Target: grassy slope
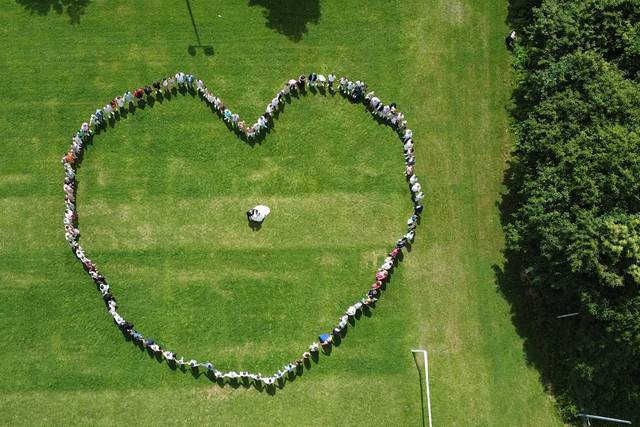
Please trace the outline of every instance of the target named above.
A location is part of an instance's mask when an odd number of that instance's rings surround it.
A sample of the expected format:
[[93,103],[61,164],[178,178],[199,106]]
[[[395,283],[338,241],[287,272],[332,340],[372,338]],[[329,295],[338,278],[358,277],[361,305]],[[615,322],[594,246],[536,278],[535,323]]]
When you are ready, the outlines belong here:
[[[407,349],[416,346],[429,347],[435,422],[444,425],[558,425],[552,406],[526,364],[505,303],[497,293],[491,266],[500,262],[501,236],[495,207],[508,140],[504,107],[508,97],[508,57],[502,49],[504,2],[480,1],[379,2],[370,7],[323,1],[320,20],[298,44],[267,28],[260,7],[192,2],[202,40],[215,46],[214,57],[190,56],[185,47],[194,41],[190,19],[182,3],[173,10],[153,1],[146,12],[127,2],[91,4],[79,25],[70,26],[64,16],[35,17],[9,2],[0,8],[4,81],[0,117],[3,150],[13,161],[0,168],[0,325],[5,334],[0,371],[0,423],[110,424],[159,419],[172,423],[263,423],[344,425],[366,420],[377,425],[420,425],[421,412],[419,379]],[[243,116],[254,118],[282,81],[303,70],[324,69],[363,78],[385,99],[394,98],[405,110],[419,140],[419,171],[427,187],[429,203],[416,245],[394,277],[392,287],[371,318],[359,323],[334,353],[274,396],[252,390],[221,388],[158,365],[125,341],[109,322],[95,291],[67,250],[59,229],[62,210],[58,158],[68,145],[67,137],[92,108],[131,84],[142,83],[179,68],[198,74]],[[289,106],[264,144],[254,149],[241,145],[199,102],[182,97],[140,112],[95,139],[79,174],[81,228],[89,251],[113,283],[124,310],[142,329],[178,351],[200,358],[211,357],[222,367],[255,367],[267,371],[296,356],[315,334],[331,325],[340,310],[365,288],[376,263],[400,231],[409,205],[402,182],[400,150],[391,131],[373,123],[361,109],[332,98],[307,97]],[[242,210],[259,199],[267,201],[275,211],[260,233],[251,233],[242,220]]]

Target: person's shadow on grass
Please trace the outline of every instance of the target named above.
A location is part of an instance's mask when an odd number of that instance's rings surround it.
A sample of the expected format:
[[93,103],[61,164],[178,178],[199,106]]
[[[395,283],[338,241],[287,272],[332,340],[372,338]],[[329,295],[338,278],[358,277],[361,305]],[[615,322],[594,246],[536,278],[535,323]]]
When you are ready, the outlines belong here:
[[256,222],[249,219],[248,220],[248,226],[255,232],[259,231],[262,227],[262,222]]

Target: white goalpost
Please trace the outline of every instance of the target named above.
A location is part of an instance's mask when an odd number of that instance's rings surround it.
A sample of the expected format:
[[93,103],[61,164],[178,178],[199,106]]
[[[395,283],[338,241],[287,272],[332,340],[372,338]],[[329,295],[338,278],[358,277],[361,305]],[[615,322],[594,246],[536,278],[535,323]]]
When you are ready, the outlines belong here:
[[412,349],[411,351],[413,354],[418,353],[422,353],[424,358],[425,373],[426,393],[428,412],[429,427],[432,427],[431,402],[430,404],[430,392],[428,374],[428,354],[426,350],[422,349]]

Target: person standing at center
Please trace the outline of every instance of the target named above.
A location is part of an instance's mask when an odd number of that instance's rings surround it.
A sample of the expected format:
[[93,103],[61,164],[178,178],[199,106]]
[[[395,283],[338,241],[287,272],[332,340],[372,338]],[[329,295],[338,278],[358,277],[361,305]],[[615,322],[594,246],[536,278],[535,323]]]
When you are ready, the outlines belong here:
[[262,223],[266,217],[270,212],[270,208],[264,205],[258,205],[253,208],[247,211],[246,214],[249,221],[256,223]]

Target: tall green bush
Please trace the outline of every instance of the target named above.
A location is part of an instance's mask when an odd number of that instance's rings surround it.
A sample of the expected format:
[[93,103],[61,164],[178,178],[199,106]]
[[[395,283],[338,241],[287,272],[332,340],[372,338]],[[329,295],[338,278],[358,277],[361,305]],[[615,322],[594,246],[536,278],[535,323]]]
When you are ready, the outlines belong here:
[[[515,92],[518,139],[509,181],[516,203],[505,227],[509,251],[519,259],[523,286],[527,286],[539,333],[545,336],[545,351],[554,352],[547,359],[564,411],[574,414],[586,401],[594,409],[615,409],[634,417],[640,416],[640,252],[640,86],[638,82],[640,67],[640,0],[590,0],[579,2],[563,0],[544,0],[534,11],[530,22],[523,29],[515,54],[518,79]],[[580,311],[579,321],[560,326],[548,320],[568,311]],[[566,327],[570,332],[553,330]]]

